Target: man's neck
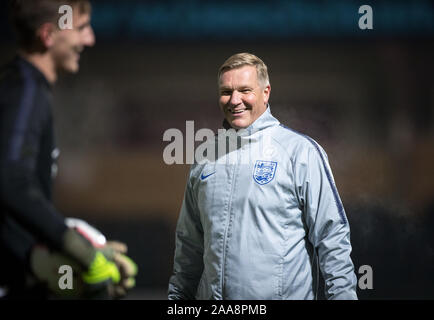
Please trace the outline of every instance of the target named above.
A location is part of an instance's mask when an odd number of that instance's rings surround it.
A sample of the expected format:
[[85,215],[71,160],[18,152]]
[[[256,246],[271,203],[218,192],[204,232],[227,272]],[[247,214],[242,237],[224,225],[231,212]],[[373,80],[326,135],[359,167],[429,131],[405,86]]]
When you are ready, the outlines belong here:
[[18,54],[30,63],[40,71],[45,77],[50,84],[54,84],[57,79],[57,75],[55,67],[53,62],[50,56],[46,53],[27,53],[23,51],[19,51]]

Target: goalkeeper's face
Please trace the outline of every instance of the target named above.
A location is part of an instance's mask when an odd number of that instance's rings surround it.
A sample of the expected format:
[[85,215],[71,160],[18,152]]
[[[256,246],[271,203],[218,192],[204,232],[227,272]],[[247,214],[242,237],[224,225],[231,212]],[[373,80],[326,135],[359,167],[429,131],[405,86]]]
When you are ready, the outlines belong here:
[[73,15],[73,28],[71,29],[60,30],[53,36],[53,44],[50,49],[50,50],[56,69],[72,73],[78,72],[80,56],[85,47],[90,47],[94,45],[95,41],[93,30],[90,24],[90,13],[82,13],[76,8],[74,8]]

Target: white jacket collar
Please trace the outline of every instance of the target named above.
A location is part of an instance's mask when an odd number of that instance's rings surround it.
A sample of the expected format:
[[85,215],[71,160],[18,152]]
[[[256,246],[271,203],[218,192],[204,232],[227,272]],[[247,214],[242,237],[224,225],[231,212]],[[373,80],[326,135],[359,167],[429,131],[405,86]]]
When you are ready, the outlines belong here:
[[[249,136],[256,132],[260,131],[272,126],[278,125],[281,123],[271,114],[271,110],[270,103],[269,105],[268,103],[267,108],[261,116],[257,119],[249,126],[245,128],[241,129],[237,131],[238,135],[243,136]],[[227,121],[226,118],[223,122],[223,127],[226,129],[231,129],[231,127]]]

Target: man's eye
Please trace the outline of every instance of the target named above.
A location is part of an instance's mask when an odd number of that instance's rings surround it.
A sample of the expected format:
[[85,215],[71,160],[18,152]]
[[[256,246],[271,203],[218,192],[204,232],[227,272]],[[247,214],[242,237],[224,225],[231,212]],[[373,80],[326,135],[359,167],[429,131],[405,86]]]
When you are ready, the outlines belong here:
[[251,91],[251,89],[244,89],[240,91],[243,93],[250,93]]
[[233,93],[230,91],[223,91],[222,90],[221,95],[225,96],[230,95]]
[[90,27],[90,23],[86,23],[86,24],[81,25],[77,28],[79,32],[80,31],[81,32],[89,28]]

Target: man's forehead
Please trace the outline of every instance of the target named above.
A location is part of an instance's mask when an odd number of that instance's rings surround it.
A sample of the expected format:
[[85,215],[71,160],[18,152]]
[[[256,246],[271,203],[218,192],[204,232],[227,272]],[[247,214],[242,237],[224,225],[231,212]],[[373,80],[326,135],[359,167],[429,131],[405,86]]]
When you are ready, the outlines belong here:
[[256,67],[248,65],[245,65],[240,67],[231,69],[223,72],[221,75],[220,79],[220,83],[230,81],[255,81],[257,77]]
[[77,5],[73,7],[73,23],[74,27],[79,27],[86,24],[90,23],[91,18],[90,13],[91,12],[83,12]]
[[76,25],[85,24],[90,22],[90,15],[87,13],[80,13],[82,14],[74,15],[74,25]]

